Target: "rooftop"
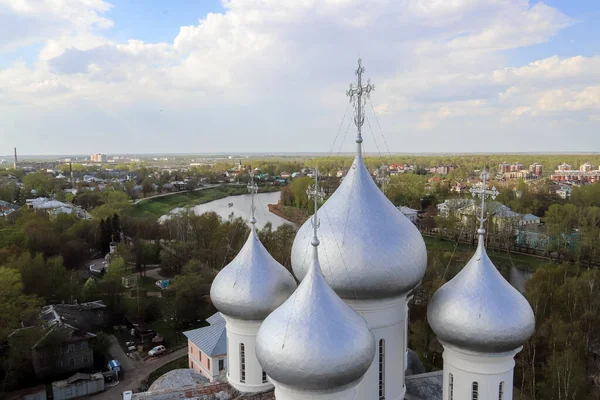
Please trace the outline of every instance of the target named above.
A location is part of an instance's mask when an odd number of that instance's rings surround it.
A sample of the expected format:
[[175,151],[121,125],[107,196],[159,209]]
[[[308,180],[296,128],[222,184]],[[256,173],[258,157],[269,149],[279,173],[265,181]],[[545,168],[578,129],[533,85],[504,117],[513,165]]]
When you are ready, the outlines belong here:
[[207,319],[207,321],[212,325],[184,332],[185,336],[204,353],[211,357],[228,353],[227,352],[227,348],[225,322],[220,313],[217,313]]
[[443,371],[437,371],[433,372],[409,376],[406,376],[405,380],[406,386],[406,393],[405,400],[442,400],[443,388]]
[[157,379],[150,387],[147,391],[160,391],[167,390],[169,391],[207,385],[209,383],[208,379],[196,371],[189,369],[177,369],[168,372]]

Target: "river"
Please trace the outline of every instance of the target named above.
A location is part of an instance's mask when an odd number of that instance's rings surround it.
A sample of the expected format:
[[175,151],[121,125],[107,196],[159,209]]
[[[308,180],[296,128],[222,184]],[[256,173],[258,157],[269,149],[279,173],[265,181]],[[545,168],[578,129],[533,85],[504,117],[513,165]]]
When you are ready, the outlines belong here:
[[[251,211],[251,197],[250,194],[231,196],[195,206],[191,208],[197,216],[207,212],[214,212],[223,218],[227,218],[233,213],[235,217],[240,217],[246,220],[250,219]],[[280,198],[280,192],[270,192],[268,193],[260,193],[256,194],[255,201],[256,210],[255,214],[257,221],[257,227],[262,228],[267,222],[271,222],[273,230],[285,223],[291,223],[284,219],[270,212],[268,208],[268,204],[276,204]],[[171,214],[177,212],[182,209],[177,208],[164,215],[158,220],[162,221],[167,218]],[[229,206],[230,202],[234,205]]]

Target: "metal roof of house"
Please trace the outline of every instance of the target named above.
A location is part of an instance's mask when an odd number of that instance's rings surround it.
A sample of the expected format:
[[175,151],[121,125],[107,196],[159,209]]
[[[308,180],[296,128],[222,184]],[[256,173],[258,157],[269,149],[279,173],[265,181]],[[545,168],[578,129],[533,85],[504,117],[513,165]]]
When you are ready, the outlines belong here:
[[184,332],[184,335],[205,354],[211,357],[226,354],[227,350],[225,322],[220,313],[217,313],[207,319],[207,322],[211,323],[210,326],[199,328]]
[[442,400],[443,390],[443,371],[436,371],[433,372],[409,376],[406,376],[405,380],[406,386],[406,394],[405,399],[424,400]]
[[526,214],[522,216],[522,219],[527,221],[536,220],[540,219],[541,218],[532,214]]
[[219,324],[221,323],[225,323],[225,321],[220,312],[217,312],[205,320],[211,325]]

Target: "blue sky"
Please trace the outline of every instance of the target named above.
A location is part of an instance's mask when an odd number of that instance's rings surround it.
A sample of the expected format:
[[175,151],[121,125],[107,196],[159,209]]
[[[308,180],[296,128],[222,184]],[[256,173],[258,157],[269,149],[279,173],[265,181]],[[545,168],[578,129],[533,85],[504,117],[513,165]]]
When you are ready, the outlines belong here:
[[116,0],[112,2],[113,8],[106,15],[114,21],[115,27],[108,36],[111,40],[122,41],[132,38],[139,38],[148,42],[170,42],[176,37],[181,26],[198,24],[199,19],[211,12],[215,13],[224,12],[221,2],[217,0],[179,0],[159,1],[137,0]]
[[514,50],[508,51],[510,65],[520,65],[555,54],[565,57],[570,57],[579,55],[590,56],[600,53],[600,8],[599,4],[592,0],[552,0],[543,2],[560,10],[576,21],[573,25],[558,32],[556,36],[549,39],[548,42]]
[[[402,0],[347,0],[263,1],[229,0],[226,7],[216,0],[175,0],[167,2],[134,0],[6,0],[0,7],[0,106],[4,128],[0,141],[0,155],[17,146],[23,154],[94,153],[289,151],[318,152],[329,151],[348,100],[344,96],[359,53],[376,87],[371,99],[391,151],[407,152],[570,151],[600,151],[600,143],[595,139],[600,123],[600,10],[592,1],[528,1],[524,0],[457,2]],[[344,152],[353,150],[350,138],[340,147]],[[368,151],[384,144],[364,141]],[[505,138],[491,142],[480,139],[490,136]],[[578,140],[562,140],[575,132]]]

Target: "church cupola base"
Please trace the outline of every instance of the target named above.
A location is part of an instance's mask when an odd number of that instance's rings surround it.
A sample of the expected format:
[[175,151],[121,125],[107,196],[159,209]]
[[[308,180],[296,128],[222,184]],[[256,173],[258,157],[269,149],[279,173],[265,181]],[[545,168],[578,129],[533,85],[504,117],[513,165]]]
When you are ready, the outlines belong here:
[[359,300],[343,299],[348,305],[365,318],[374,336],[376,345],[376,352],[372,363],[356,390],[358,400],[367,400],[384,398],[388,400],[403,400],[406,392],[405,381],[406,357],[407,344],[406,340],[407,334],[407,304],[408,300],[405,295],[392,298],[382,299],[363,299]]
[[444,343],[444,349],[443,358],[444,362],[443,373],[443,400],[513,400],[513,379],[515,362],[514,357],[521,349],[500,353],[480,353],[462,350]]
[[227,376],[229,384],[240,392],[247,393],[262,392],[273,388],[262,368],[258,362],[255,351],[257,333],[263,321],[247,321],[233,318],[223,315],[226,322],[228,356],[228,371]]

